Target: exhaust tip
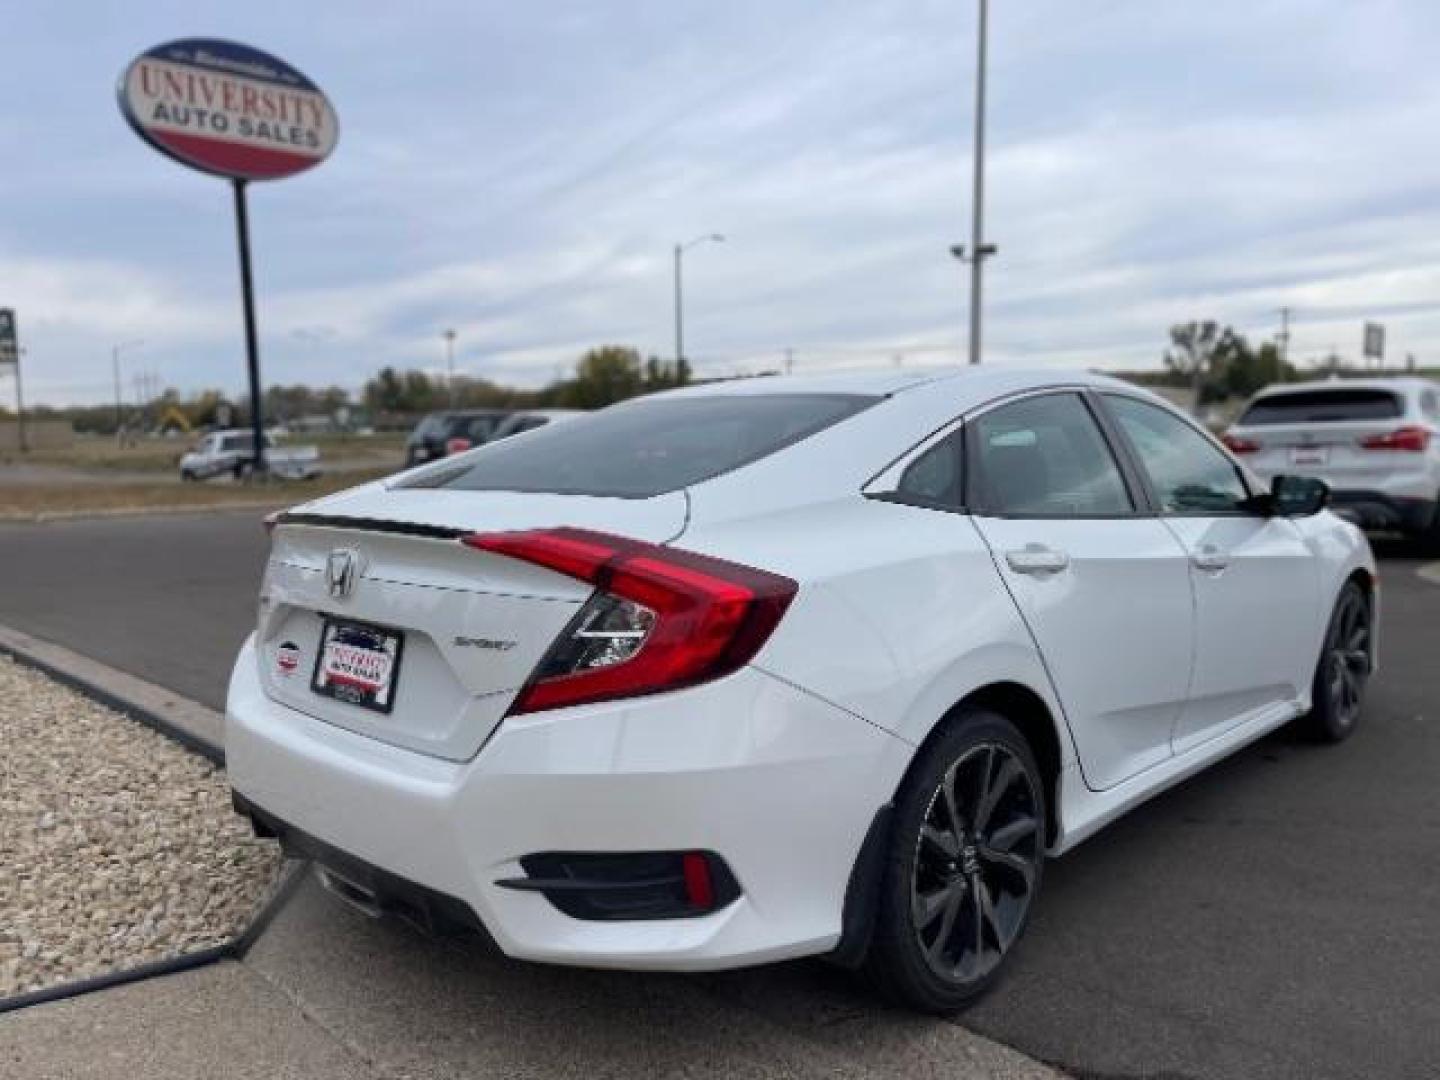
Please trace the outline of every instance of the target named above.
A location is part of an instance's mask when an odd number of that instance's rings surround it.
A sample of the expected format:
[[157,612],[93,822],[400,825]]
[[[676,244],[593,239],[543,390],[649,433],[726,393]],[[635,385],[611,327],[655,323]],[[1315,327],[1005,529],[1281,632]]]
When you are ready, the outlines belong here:
[[335,897],[368,918],[377,920],[383,917],[384,909],[379,897],[370,889],[341,877],[328,868],[316,865],[314,869],[317,878],[322,886]]

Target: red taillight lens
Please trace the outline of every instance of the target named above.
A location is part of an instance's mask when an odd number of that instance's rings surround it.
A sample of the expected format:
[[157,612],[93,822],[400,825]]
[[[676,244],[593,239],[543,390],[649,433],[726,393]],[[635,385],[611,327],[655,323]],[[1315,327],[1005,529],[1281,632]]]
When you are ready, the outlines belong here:
[[747,663],[770,636],[799,588],[793,580],[716,558],[586,530],[561,528],[526,532],[470,535],[461,540],[468,546],[544,566],[593,585],[597,589],[546,656],[510,710],[519,713],[671,690],[724,676]]
[[1240,455],[1258,452],[1261,448],[1260,444],[1253,440],[1226,433],[1221,438],[1225,446],[1233,453]]
[[472,443],[470,439],[463,437],[453,437],[445,441],[445,452],[447,456],[464,452],[472,448]]
[[1424,452],[1428,447],[1431,436],[1429,429],[1417,426],[1406,426],[1387,433],[1366,437],[1359,440],[1359,444],[1363,449],[1411,452]]

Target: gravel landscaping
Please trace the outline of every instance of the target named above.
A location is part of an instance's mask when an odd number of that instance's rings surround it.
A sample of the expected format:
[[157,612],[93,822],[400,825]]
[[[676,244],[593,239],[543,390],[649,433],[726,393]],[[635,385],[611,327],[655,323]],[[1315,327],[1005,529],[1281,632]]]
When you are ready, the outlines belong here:
[[275,844],[253,838],[247,824],[232,812],[224,772],[155,732],[5,657],[0,655],[0,998],[223,944],[242,930],[273,886],[281,863]]

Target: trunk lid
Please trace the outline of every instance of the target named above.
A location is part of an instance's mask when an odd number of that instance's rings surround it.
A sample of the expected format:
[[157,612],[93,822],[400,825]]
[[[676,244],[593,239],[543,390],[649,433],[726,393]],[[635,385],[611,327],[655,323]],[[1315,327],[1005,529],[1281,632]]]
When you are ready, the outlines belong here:
[[[424,489],[392,490],[376,484],[308,505],[282,518],[274,531],[261,597],[256,649],[262,685],[268,697],[315,718],[399,746],[455,761],[474,756],[548,649],[591,593],[589,586],[560,573],[461,545],[461,534],[569,525],[597,529],[658,543],[674,539],[685,527],[687,503],[683,492],[642,500]],[[313,688],[327,623],[399,635],[388,713],[325,695]],[[326,565],[335,553],[346,553],[354,570],[348,591],[332,589]]]

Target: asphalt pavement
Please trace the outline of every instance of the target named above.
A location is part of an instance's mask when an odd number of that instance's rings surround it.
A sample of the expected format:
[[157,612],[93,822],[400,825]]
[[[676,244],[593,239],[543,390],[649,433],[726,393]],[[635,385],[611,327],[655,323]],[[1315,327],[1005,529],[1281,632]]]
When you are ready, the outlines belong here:
[[[1280,732],[1145,805],[1050,867],[1032,928],[1004,985],[960,1021],[970,1028],[1078,1075],[1097,1078],[1434,1077],[1440,1067],[1440,732],[1440,586],[1418,577],[1419,561],[1382,545],[1382,660],[1360,732],[1343,747],[1317,747]],[[944,1028],[885,1010],[846,974],[813,961],[707,976],[631,976],[535,969],[476,954],[444,962],[405,927],[370,927],[312,894],[296,910],[289,943],[260,950],[257,962],[315,1015],[355,1024],[354,1038],[385,1017],[395,995],[424,1000],[437,1017],[458,1010],[466,1024],[527,1024],[516,1002],[542,1013],[557,1007],[575,1023],[590,1010],[634,1029],[653,1015],[668,1055],[677,1029],[699,1047],[718,1037],[766,1046],[760,1034],[776,1024],[804,1033],[815,1054],[910,1070],[956,1062]],[[0,620],[219,708],[233,653],[251,626],[265,540],[257,514],[0,526]],[[744,1059],[747,1074],[764,1059]]]

